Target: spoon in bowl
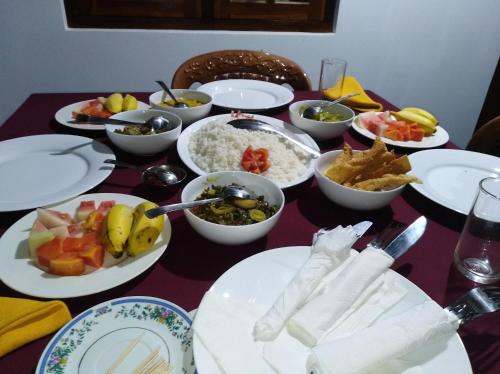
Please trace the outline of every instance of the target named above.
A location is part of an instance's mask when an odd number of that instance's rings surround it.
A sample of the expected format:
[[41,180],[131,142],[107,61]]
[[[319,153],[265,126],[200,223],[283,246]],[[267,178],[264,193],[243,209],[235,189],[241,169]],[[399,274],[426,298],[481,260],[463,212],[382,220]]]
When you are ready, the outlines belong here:
[[142,179],[146,184],[157,187],[165,187],[177,184],[183,181],[187,174],[183,168],[167,165],[158,165],[147,167],[141,167],[125,162],[112,159],[106,159],[103,163],[113,164],[120,167],[123,167],[142,171]]
[[188,202],[168,205],[155,208],[145,211],[145,215],[149,218],[154,218],[162,214],[165,214],[174,211],[185,209],[217,202],[225,200],[230,198],[239,199],[251,199],[256,197],[251,193],[242,187],[238,186],[230,185],[225,187],[222,193],[221,197],[199,200]]
[[315,120],[316,116],[321,112],[322,112],[338,103],[351,97],[359,95],[358,93],[351,93],[337,99],[332,102],[322,106],[312,106],[308,107],[303,111],[302,116],[303,117],[308,119]]
[[[190,107],[186,104],[178,101],[165,83],[165,82],[159,80],[155,82],[158,83],[164,91],[166,93],[171,97],[174,102],[174,107],[179,108],[188,108]],[[166,99],[162,98],[162,102],[166,101],[164,100]]]
[[121,120],[117,119],[105,118],[83,114],[77,114],[75,120],[68,121],[69,123],[82,124],[114,124],[130,126],[145,126],[149,128],[154,134],[161,132],[167,131],[173,129],[174,126],[165,118],[161,116],[154,116],[150,118],[144,122],[136,122]]

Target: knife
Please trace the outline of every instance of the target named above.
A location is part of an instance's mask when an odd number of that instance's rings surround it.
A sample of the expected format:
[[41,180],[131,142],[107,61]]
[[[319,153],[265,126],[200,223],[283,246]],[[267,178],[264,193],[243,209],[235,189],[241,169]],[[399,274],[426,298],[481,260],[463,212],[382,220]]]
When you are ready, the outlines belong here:
[[392,257],[396,259],[405,253],[415,244],[425,231],[427,220],[424,215],[417,219],[387,245],[383,250]]
[[367,221],[362,221],[352,226],[352,228],[354,231],[357,237],[359,238],[364,235],[367,230],[371,227],[372,223],[373,222]]

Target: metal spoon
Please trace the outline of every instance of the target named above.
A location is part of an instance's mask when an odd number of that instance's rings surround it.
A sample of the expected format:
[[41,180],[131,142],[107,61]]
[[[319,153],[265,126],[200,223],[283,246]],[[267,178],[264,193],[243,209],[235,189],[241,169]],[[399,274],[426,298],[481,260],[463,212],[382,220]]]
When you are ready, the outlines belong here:
[[134,122],[116,119],[104,118],[83,114],[77,114],[75,120],[68,121],[69,123],[84,124],[114,124],[130,126],[146,126],[150,128],[153,133],[164,132],[173,129],[174,125],[167,119],[161,116],[154,116],[150,118],[144,122]]
[[[173,99],[174,103],[174,107],[179,108],[189,108],[189,105],[186,104],[178,101],[172,93],[168,87],[163,81],[159,80],[155,82],[158,83],[164,91],[166,93]],[[162,101],[162,102],[166,100],[165,99],[163,96]]]
[[155,208],[145,211],[145,215],[149,218],[154,218],[162,214],[165,214],[173,211],[185,209],[217,202],[225,200],[229,198],[242,199],[251,199],[255,197],[252,193],[239,186],[230,185],[225,187],[222,193],[221,197],[199,200],[189,202],[174,204],[169,205]]
[[245,118],[241,119],[233,119],[227,123],[237,128],[251,130],[255,131],[258,130],[274,133],[286,139],[292,143],[298,146],[316,158],[320,156],[320,152],[317,150],[297,140],[286,134],[282,131],[267,123],[256,119],[250,119]]
[[106,159],[103,163],[113,164],[122,167],[134,169],[142,171],[141,177],[144,182],[155,187],[163,187],[175,185],[183,181],[187,175],[185,169],[176,166],[164,165],[158,165],[147,167],[141,167],[125,162],[112,159]]
[[323,106],[313,106],[306,108],[302,114],[302,117],[309,119],[314,120],[317,115],[318,114],[335,105],[335,104],[347,99],[351,97],[359,95],[358,93],[351,93],[334,100],[334,101]]

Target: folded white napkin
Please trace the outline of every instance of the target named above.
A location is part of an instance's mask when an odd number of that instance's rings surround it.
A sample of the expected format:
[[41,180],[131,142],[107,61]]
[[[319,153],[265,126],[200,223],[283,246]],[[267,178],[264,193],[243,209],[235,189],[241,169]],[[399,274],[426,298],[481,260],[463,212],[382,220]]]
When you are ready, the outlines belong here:
[[270,341],[276,338],[290,316],[303,306],[312,293],[327,274],[336,268],[349,257],[350,249],[352,245],[357,239],[356,234],[351,225],[345,228],[338,226],[332,230],[328,231],[320,230],[314,239],[311,251],[311,255],[307,261],[300,269],[271,307],[256,323],[253,331],[254,339],[262,341]]
[[449,338],[457,329],[459,325],[457,318],[451,313],[443,309],[433,301],[427,301],[393,317],[383,320],[369,327],[347,337],[333,340],[327,343],[319,345],[313,348],[307,362],[307,373],[320,374],[338,373],[343,374],[357,374],[370,373],[379,369],[388,362],[401,357],[422,347],[435,340]]
[[315,346],[318,342],[333,325],[343,321],[380,288],[383,282],[382,276],[395,260],[383,251],[369,247],[363,251],[326,286],[324,291],[310,300],[288,319],[286,324],[288,333],[296,338],[309,347]]
[[[369,294],[364,299],[361,297],[356,301],[356,305],[351,312],[346,314],[339,322],[334,324],[325,334],[321,341],[329,341],[350,335],[369,326],[381,316],[386,311],[402,299],[406,295],[407,291],[400,283],[396,274],[392,272],[386,272],[377,279],[370,288]],[[273,368],[276,373],[283,374],[287,374],[297,372],[297,368],[305,368],[306,360],[310,352],[310,348],[304,345],[288,334],[287,330],[283,330],[276,339],[270,342],[265,342],[263,349],[264,360]],[[371,289],[376,285],[377,289]]]

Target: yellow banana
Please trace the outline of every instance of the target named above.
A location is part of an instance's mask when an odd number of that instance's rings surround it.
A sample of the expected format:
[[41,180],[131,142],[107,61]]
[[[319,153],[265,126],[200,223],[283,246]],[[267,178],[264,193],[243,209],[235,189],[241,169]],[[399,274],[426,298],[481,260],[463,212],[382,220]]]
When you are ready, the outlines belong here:
[[150,219],[143,213],[147,210],[157,207],[157,204],[150,202],[144,202],[135,207],[133,214],[134,218],[132,228],[128,240],[127,251],[130,256],[136,256],[152,248],[163,229],[164,221],[164,217],[163,215]]
[[103,241],[105,245],[105,249],[115,258],[120,258],[123,254],[131,229],[133,221],[133,211],[131,207],[123,204],[115,204],[109,211],[104,222]]
[[396,119],[411,123],[414,122],[420,127],[424,130],[425,136],[432,135],[436,130],[436,125],[432,121],[425,117],[421,115],[411,112],[402,110],[398,112],[390,112]]
[[117,113],[122,111],[123,101],[123,97],[121,93],[113,93],[113,94],[109,96],[106,100],[104,105],[107,110],[112,113]]
[[427,111],[421,108],[413,107],[406,107],[408,108],[403,108],[402,111],[407,111],[415,113],[425,117],[429,119],[435,125],[437,125],[439,121],[437,119],[434,115]]

